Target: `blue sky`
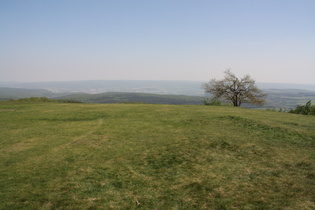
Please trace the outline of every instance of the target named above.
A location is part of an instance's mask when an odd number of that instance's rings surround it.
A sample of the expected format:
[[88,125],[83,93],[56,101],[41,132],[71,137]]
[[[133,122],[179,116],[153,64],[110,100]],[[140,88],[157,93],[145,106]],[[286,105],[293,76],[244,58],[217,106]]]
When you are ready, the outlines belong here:
[[184,80],[205,81],[215,78],[219,79],[223,77],[223,71],[229,67],[239,78],[248,73],[258,82],[315,84],[315,0],[167,0],[58,0],[0,0],[0,81],[22,81],[26,82],[43,81],[104,80]]

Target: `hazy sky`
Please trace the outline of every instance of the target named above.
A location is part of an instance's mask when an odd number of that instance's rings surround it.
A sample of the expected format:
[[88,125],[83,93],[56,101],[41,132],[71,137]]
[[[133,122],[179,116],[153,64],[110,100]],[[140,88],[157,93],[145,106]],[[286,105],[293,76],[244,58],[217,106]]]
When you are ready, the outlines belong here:
[[83,0],[0,0],[0,81],[27,81],[114,80],[189,80],[204,81],[214,78],[221,79],[225,69],[229,68],[238,76],[249,74],[259,82],[300,83],[315,84],[315,0]]

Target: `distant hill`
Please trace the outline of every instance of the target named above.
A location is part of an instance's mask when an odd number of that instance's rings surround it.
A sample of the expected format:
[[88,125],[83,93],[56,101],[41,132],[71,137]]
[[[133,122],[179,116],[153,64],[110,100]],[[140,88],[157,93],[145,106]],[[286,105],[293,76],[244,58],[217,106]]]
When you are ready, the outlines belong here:
[[107,92],[109,93],[93,94],[74,94],[62,97],[58,97],[58,99],[70,99],[86,103],[138,103],[161,104],[166,104],[187,105],[198,105],[203,104],[204,97],[197,96],[177,95],[162,95],[158,94],[138,93],[127,93]]
[[48,98],[54,97],[61,96],[61,94],[57,94],[47,90],[43,89],[30,89],[16,88],[0,87],[0,100],[7,100],[24,98],[31,97],[50,97]]
[[[87,103],[132,103],[171,104],[202,104],[203,100],[211,95],[205,95],[201,87],[202,82],[182,81],[103,81],[98,81],[55,82],[29,83],[0,83],[0,100],[6,100],[33,97],[41,97],[56,98],[71,99]],[[315,85],[306,85],[266,83],[258,83],[259,87],[268,94],[264,108],[277,108],[290,109],[295,107],[299,104],[304,104],[311,99],[315,104],[315,91],[311,91]],[[243,105],[248,108],[259,108],[251,105]]]
[[157,94],[189,95],[200,96],[205,95],[201,87],[202,82],[190,81],[146,81],[111,80],[96,80],[92,81],[80,81],[58,82],[47,82],[25,83],[0,83],[0,87],[22,88],[33,89],[45,89],[57,93],[73,93],[78,92],[91,93],[118,92],[150,93]]
[[257,83],[257,86],[261,89],[287,89],[294,90],[292,89],[300,90],[315,91],[315,85],[313,84],[296,84],[278,83]]
[[[198,96],[176,95],[149,94],[145,93],[126,93],[108,92],[110,93],[92,94],[88,94],[84,93],[78,94],[73,94],[65,96],[59,97],[56,99],[69,99],[78,101],[86,103],[139,103],[162,104],[192,105],[203,104],[203,100],[208,96]],[[315,92],[303,90],[289,89],[287,90],[279,89],[264,90],[268,94],[264,108],[277,108],[288,109],[295,108],[299,104],[305,104],[307,101],[312,100],[315,102]],[[259,107],[247,104],[243,104],[244,107],[251,108],[257,108]]]
[[[126,92],[145,93],[160,94],[183,95],[204,96],[204,92],[201,86],[205,81],[168,81],[130,80],[93,80],[91,81],[74,81],[52,82],[36,82],[32,83],[4,82],[0,83],[0,87],[22,88],[27,89],[43,89],[48,90],[55,93],[72,93],[79,92],[90,93],[119,92]],[[315,85],[295,84],[271,83],[257,83],[257,86],[261,89],[300,89],[304,90],[315,91]]]

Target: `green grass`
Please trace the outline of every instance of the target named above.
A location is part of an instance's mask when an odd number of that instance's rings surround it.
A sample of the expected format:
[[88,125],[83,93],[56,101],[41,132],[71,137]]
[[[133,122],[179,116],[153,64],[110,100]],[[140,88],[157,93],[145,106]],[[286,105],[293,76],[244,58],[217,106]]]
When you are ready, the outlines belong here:
[[315,117],[229,107],[159,105],[137,104],[75,104],[53,103],[0,102],[0,209],[315,209]]

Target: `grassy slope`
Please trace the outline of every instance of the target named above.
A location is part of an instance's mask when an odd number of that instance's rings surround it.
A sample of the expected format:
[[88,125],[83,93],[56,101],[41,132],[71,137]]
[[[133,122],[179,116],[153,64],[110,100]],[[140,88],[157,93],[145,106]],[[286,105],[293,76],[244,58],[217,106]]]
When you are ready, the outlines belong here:
[[12,102],[0,102],[0,209],[85,209],[89,208],[118,209],[186,209],[193,208],[216,209],[315,209],[315,117],[306,116],[229,107],[188,106],[132,104],[60,104],[50,103],[32,104]]

